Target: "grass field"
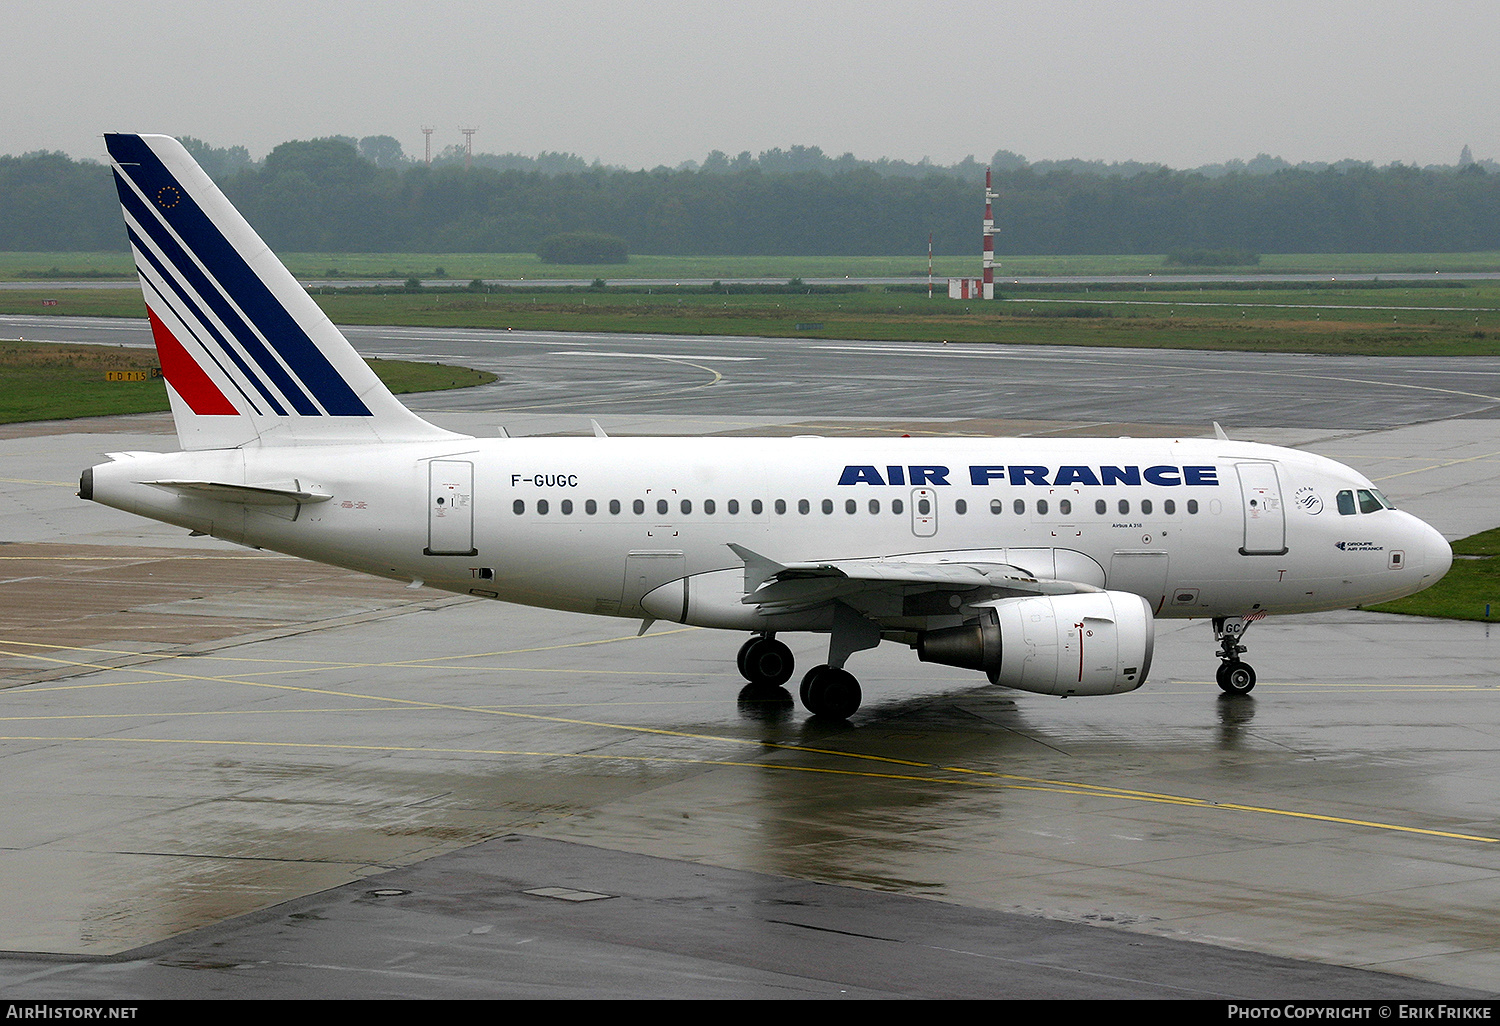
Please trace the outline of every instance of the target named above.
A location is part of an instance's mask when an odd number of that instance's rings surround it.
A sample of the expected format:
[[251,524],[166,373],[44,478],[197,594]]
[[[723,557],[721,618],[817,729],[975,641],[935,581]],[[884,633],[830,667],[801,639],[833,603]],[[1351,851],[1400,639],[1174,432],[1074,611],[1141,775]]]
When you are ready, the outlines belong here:
[[[1500,282],[1460,283],[1337,283],[1229,288],[1148,286],[1002,288],[1003,299],[992,303],[927,298],[924,290],[904,291],[876,286],[838,294],[715,294],[617,288],[485,293],[456,287],[415,292],[311,289],[316,300],[338,323],[477,328],[860,339],[1203,349],[1367,355],[1500,355]],[[141,295],[133,289],[0,290],[0,313],[144,317]]]
[[[163,380],[150,376],[158,365],[155,350],[121,347],[17,342],[0,342],[0,424],[93,416],[164,411],[169,408]],[[393,392],[406,393],[464,387],[496,380],[494,374],[457,367],[401,361],[370,360],[371,367]],[[146,380],[108,381],[109,372],[141,371]]]
[[1423,592],[1392,602],[1370,607],[1374,611],[1468,620],[1490,620],[1500,617],[1500,527],[1453,542],[1454,561],[1448,574],[1437,584]]
[[[635,255],[624,265],[573,266],[544,264],[533,254],[344,254],[298,253],[278,254],[296,276],[306,279],[435,277],[438,269],[455,281],[482,279],[578,279],[671,278],[696,279],[771,278],[905,277],[925,281],[928,266],[925,249],[908,254],[887,256],[753,256],[691,257]],[[1429,273],[1433,271],[1500,271],[1500,251],[1450,254],[1264,254],[1256,267],[1211,269],[1226,272],[1273,273]],[[0,280],[51,279],[134,278],[134,269],[128,251],[101,253],[0,252]],[[1169,266],[1162,254],[1103,256],[1049,256],[999,255],[996,277],[1101,274],[1180,274],[1194,269]],[[940,285],[948,277],[979,276],[980,261],[978,255],[940,257],[933,262]]]

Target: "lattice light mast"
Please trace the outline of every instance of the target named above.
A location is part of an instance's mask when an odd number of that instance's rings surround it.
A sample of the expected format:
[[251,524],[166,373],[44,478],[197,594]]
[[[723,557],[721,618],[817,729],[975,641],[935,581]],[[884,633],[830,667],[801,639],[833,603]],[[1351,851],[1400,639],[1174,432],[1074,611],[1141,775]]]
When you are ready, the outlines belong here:
[[472,127],[462,127],[458,130],[465,136],[465,164],[466,170],[472,167],[473,146],[472,139],[477,129]]
[[421,130],[424,134],[425,152],[425,164],[430,167],[431,163],[431,137],[435,128],[423,126]]

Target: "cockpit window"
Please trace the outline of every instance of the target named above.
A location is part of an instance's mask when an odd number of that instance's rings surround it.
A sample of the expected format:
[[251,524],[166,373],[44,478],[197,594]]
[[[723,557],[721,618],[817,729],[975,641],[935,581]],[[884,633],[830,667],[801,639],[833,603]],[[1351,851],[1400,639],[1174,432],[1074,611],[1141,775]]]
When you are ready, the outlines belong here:
[[1365,489],[1361,489],[1357,492],[1359,503],[1359,508],[1361,513],[1370,513],[1375,512],[1383,508],[1383,504],[1374,492]]
[[1357,512],[1354,495],[1352,490],[1344,490],[1337,493],[1336,501],[1339,514],[1344,515],[1353,515]]
[[1371,489],[1371,493],[1381,504],[1385,508],[1395,510],[1396,508],[1394,505],[1384,493],[1377,489]]

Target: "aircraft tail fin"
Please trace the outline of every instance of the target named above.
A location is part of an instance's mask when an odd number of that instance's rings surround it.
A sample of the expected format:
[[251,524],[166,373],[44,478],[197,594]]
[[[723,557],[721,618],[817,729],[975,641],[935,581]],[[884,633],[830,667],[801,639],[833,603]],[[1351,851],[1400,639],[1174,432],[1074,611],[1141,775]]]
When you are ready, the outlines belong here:
[[179,438],[184,449],[234,448],[240,446],[409,441],[461,437],[426,422],[403,407],[180,143],[165,135],[107,134],[105,138]]

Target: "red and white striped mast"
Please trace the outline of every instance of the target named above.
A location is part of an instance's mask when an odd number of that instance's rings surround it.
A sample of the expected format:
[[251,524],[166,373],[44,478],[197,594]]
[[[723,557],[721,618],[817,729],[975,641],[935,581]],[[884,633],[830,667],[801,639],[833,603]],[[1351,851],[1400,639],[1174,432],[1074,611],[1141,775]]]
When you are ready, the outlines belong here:
[[933,298],[933,236],[930,231],[928,251],[929,261],[927,281],[928,287],[928,296],[929,300]]
[[994,221],[992,207],[995,194],[992,190],[991,169],[987,167],[985,185],[985,210],[983,224],[983,275],[982,298],[991,301],[994,297],[993,271],[994,261]]

